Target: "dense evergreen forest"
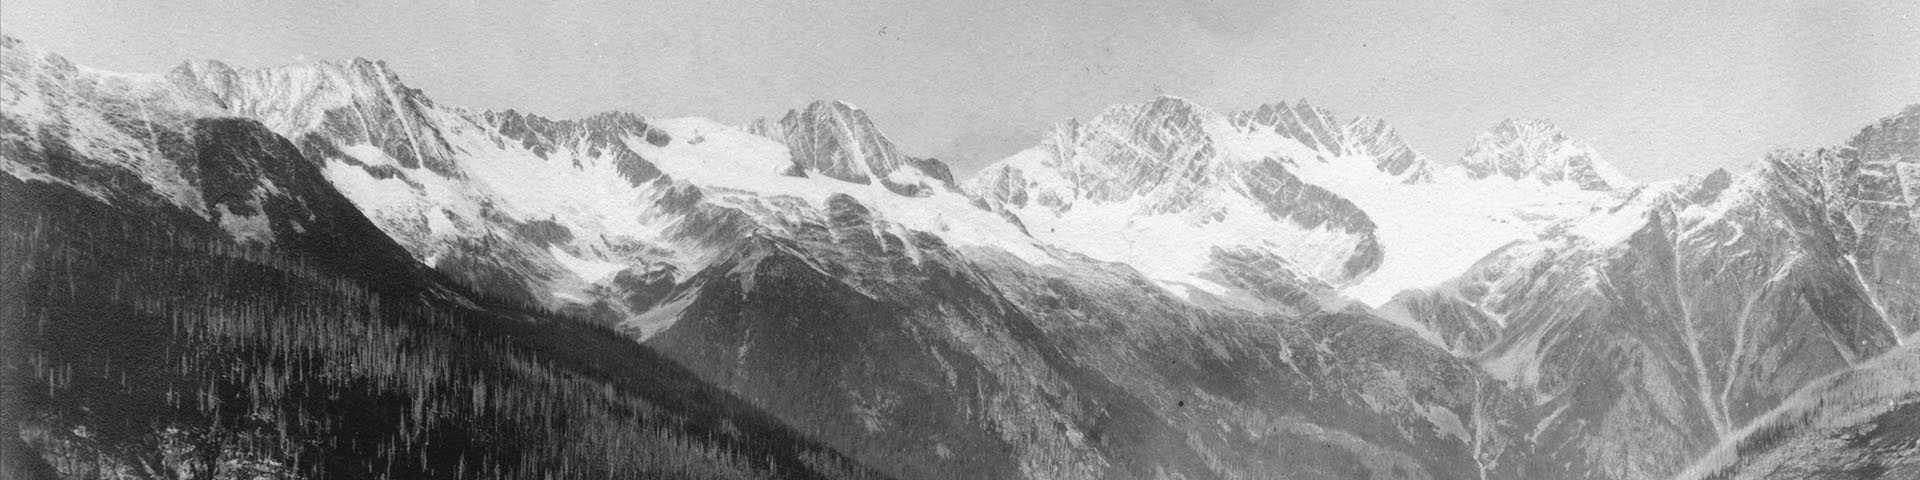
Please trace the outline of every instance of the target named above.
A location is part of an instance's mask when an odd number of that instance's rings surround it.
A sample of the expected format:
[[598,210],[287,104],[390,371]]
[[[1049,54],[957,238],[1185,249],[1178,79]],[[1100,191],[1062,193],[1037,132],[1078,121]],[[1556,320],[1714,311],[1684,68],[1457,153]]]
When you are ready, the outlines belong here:
[[516,302],[482,296],[442,278],[359,278],[337,258],[324,259],[233,243],[213,230],[97,202],[70,190],[4,178],[0,183],[0,337],[5,357],[5,420],[20,432],[4,440],[4,478],[781,478],[866,479],[880,476],[827,449],[625,336]]

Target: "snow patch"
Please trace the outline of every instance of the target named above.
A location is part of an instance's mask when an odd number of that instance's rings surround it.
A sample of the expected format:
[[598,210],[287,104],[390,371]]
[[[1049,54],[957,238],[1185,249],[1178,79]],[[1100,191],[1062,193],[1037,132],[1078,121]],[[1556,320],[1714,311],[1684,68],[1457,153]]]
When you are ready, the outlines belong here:
[[[1457,168],[1436,169],[1430,182],[1407,183],[1404,177],[1381,172],[1371,156],[1309,156],[1301,151],[1287,154],[1311,160],[1298,161],[1288,169],[1307,183],[1317,185],[1353,202],[1373,220],[1385,255],[1380,266],[1365,278],[1342,289],[1344,294],[1369,305],[1379,307],[1404,290],[1434,286],[1457,277],[1490,253],[1513,242],[1537,238],[1553,223],[1587,214],[1617,197],[1607,192],[1584,191],[1565,183],[1548,185],[1529,180],[1515,180],[1499,176],[1474,181]],[[1290,140],[1251,134],[1239,142],[1227,142],[1229,148],[1250,152],[1298,150],[1305,148]]]
[[573,273],[581,279],[591,283],[603,280],[629,267],[628,266],[616,263],[580,258],[570,254],[556,245],[548,245],[548,251],[560,265]]
[[[268,217],[263,213],[255,215],[240,215],[233,212],[224,204],[218,204],[217,211],[219,224],[235,240],[243,243],[272,244],[274,236]],[[259,208],[256,202],[249,201],[257,211]]]
[[1567,232],[1577,237],[1585,239],[1595,245],[1608,246],[1618,245],[1626,242],[1635,233],[1644,228],[1647,222],[1645,209],[1624,208],[1617,212],[1595,215],[1573,223],[1569,227]]
[[665,146],[656,146],[637,138],[627,138],[627,145],[675,179],[706,188],[753,193],[762,198],[780,196],[801,199],[816,207],[823,207],[833,195],[848,195],[873,212],[877,221],[893,222],[910,230],[933,233],[949,243],[1002,249],[1033,265],[1055,265],[1052,255],[1035,245],[1035,241],[1001,217],[973,206],[969,197],[946,188],[933,188],[926,197],[907,197],[892,192],[876,181],[864,185],[821,176],[795,177],[778,174],[792,160],[786,145],[702,118],[659,119],[652,124],[676,139],[693,137],[696,131],[706,139],[698,144],[676,140]]
[[694,296],[688,295],[654,307],[636,316],[623,321],[618,326],[618,330],[634,334],[643,342],[672,325],[677,321],[684,310],[693,303]]

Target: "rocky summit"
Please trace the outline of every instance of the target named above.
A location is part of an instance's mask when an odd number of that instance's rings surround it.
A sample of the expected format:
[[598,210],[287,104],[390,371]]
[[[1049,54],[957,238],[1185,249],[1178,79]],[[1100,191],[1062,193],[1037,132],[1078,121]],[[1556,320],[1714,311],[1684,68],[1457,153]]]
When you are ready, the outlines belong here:
[[1459,159],[1423,155],[1381,117],[1345,117],[1298,100],[1227,112],[1168,95],[1057,123],[1034,146],[959,179],[942,162],[903,153],[859,107],[825,100],[742,124],[611,111],[573,120],[439,104],[380,61],[357,60],[250,69],[197,60],[158,75],[97,71],[9,38],[0,53],[0,181],[8,374],[4,454],[9,478],[376,478],[1430,479],[1905,478],[1920,470],[1913,340],[1920,319],[1920,106],[1909,107],[1829,147],[1778,151],[1744,169],[1647,182],[1621,176],[1592,148],[1543,120],[1509,120],[1480,135]]
[[1475,178],[1501,176],[1517,179],[1529,179],[1547,183],[1564,182],[1585,190],[1607,190],[1624,186],[1629,182],[1596,152],[1585,144],[1573,140],[1546,120],[1515,120],[1510,119],[1477,136],[1459,163]]

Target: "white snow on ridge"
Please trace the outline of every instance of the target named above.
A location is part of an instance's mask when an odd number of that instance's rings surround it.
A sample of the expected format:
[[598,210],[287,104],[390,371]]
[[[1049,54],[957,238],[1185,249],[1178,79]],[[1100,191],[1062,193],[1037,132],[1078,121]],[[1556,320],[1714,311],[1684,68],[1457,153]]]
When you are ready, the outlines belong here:
[[[1586,215],[1612,198],[1612,194],[1571,189],[1566,183],[1548,186],[1529,181],[1516,181],[1502,178],[1471,181],[1444,172],[1435,183],[1402,184],[1389,182],[1337,182],[1335,172],[1303,168],[1302,177],[1335,191],[1356,203],[1375,220],[1385,254],[1381,267],[1358,284],[1347,287],[1344,293],[1371,305],[1380,306],[1402,290],[1433,286],[1456,277],[1487,255],[1512,242],[1535,238],[1555,222]],[[1344,162],[1348,171],[1359,162]]]
[[[1254,200],[1235,190],[1227,179],[1237,169],[1268,158],[1319,153],[1295,141],[1274,135],[1243,137],[1224,116],[1203,112],[1205,135],[1217,141],[1231,137],[1243,141],[1216,143],[1217,155],[1206,160],[1220,162],[1207,166],[1217,178],[1206,182],[1205,191],[1185,192],[1191,186],[1179,181],[1122,201],[1103,202],[1089,198],[1062,171],[1075,168],[1100,169],[1106,160],[1080,149],[1052,150],[1063,145],[1044,145],[1019,152],[992,167],[1018,173],[1000,178],[1018,182],[1028,198],[1024,205],[1009,205],[1035,239],[1100,260],[1128,264],[1172,293],[1189,299],[1195,291],[1221,297],[1236,296],[1235,288],[1202,277],[1215,269],[1215,249],[1251,248],[1278,254],[1293,268],[1307,275],[1335,276],[1365,237],[1328,227],[1304,228],[1285,219],[1277,219]],[[1171,198],[1183,205],[1176,211],[1155,211]],[[1120,128],[1108,122],[1090,122],[1081,128]],[[1130,132],[1107,132],[1108,138],[1129,138]],[[1138,145],[1121,145],[1146,151],[1152,150]]]
[[1595,245],[1612,246],[1624,243],[1646,225],[1647,210],[1642,208],[1624,208],[1618,211],[1598,214],[1581,219],[1568,225],[1567,232],[1575,236],[1585,239]]
[[[796,177],[781,174],[792,165],[788,145],[702,118],[648,120],[673,139],[664,146],[629,137],[624,143],[675,181],[703,188],[709,202],[740,207],[751,214],[769,214],[766,199],[789,196],[821,209],[832,195],[848,195],[874,212],[876,230],[929,232],[954,245],[1001,249],[1035,266],[1056,264],[1046,245],[1070,248],[1097,259],[1128,264],[1177,293],[1194,290],[1224,295],[1233,289],[1201,278],[1212,266],[1215,247],[1249,247],[1280,255],[1300,271],[1323,276],[1339,271],[1364,235],[1322,228],[1304,228],[1272,215],[1222,181],[1220,191],[1196,195],[1190,210],[1145,215],[1147,198],[1108,204],[1077,202],[1066,216],[1031,207],[1019,212],[1030,236],[997,214],[976,208],[964,193],[936,187],[925,197],[904,197],[887,189],[869,163],[855,162],[874,181],[862,185],[822,176]],[[416,130],[442,132],[459,174],[450,178],[425,168],[406,168],[375,145],[341,145],[350,162],[326,162],[323,175],[374,221],[422,260],[441,259],[464,241],[491,237],[500,217],[519,222],[552,222],[575,234],[574,240],[533,255],[540,269],[572,271],[583,288],[639,261],[669,263],[682,273],[700,270],[718,252],[663,233],[684,220],[659,211],[660,186],[631,184],[612,160],[584,155],[585,146],[560,141],[542,158],[459,110],[429,106],[399,118],[414,152],[421,148]],[[1412,183],[1380,171],[1371,156],[1336,156],[1270,130],[1240,131],[1221,114],[1194,113],[1224,163],[1282,159],[1290,173],[1355,203],[1372,219],[1385,254],[1380,268],[1342,287],[1344,294],[1377,306],[1402,290],[1444,283],[1502,245],[1535,237],[1554,222],[1586,215],[1615,194],[1497,176],[1473,181],[1456,169],[1435,169],[1433,182]],[[219,219],[238,236],[260,237],[257,221],[208,210],[172,162],[156,161],[140,132],[115,129],[100,110],[74,96],[81,86],[41,91],[11,77],[0,92],[0,107],[29,127],[59,115],[74,129],[72,145],[83,157],[119,162],[175,202]],[[341,64],[278,68],[264,73],[277,81],[235,87],[261,89],[238,96],[268,103],[226,105],[227,113],[256,116],[289,137],[321,126],[309,110],[347,106],[372,89],[394,90],[382,66],[370,85]],[[214,107],[170,104],[187,101],[164,76],[114,74],[80,69],[74,76],[89,87],[147,100],[157,109],[212,115]],[[1030,193],[1072,200],[1077,194],[1045,147],[1036,147],[1001,162],[1022,171]],[[1617,237],[1639,219],[1606,217],[1619,222],[1578,224],[1570,232],[1599,241]],[[894,184],[939,185],[913,168],[899,168],[886,176]],[[52,65],[10,50],[9,64],[23,63],[30,74],[43,75]],[[34,176],[27,167],[6,158],[0,166],[23,179]],[[1596,158],[1597,174],[1610,183],[1623,177]],[[662,258],[613,258],[639,246]],[[1168,138],[1193,133],[1184,127]]]
[[598,282],[627,268],[629,266],[615,263],[578,258],[555,245],[548,245],[548,251],[561,265],[581,279],[589,283]]
[[[224,203],[216,206],[219,225],[228,232],[230,236],[238,241],[255,243],[264,245],[273,243],[273,232],[267,216],[263,213],[258,213],[254,215],[242,215],[234,213]],[[248,201],[257,213],[260,206],[257,201]]]
[[[906,228],[936,234],[949,243],[994,248],[1006,251],[1033,265],[1054,265],[1051,255],[1035,245],[1033,240],[1003,218],[973,206],[970,199],[958,192],[937,188],[927,197],[908,197],[894,193],[876,181],[868,184],[851,183],[822,176],[796,177],[780,174],[791,162],[787,146],[701,117],[656,120],[651,124],[676,139],[665,146],[656,146],[637,138],[627,138],[627,145],[674,179],[710,189],[748,192],[762,196],[785,196],[804,200],[816,207],[824,207],[828,198],[837,194],[848,195],[875,213],[876,220],[897,224]],[[696,144],[680,140],[698,137],[705,140]]]
[[1457,277],[1486,255],[1512,242],[1535,238],[1553,223],[1586,215],[1617,198],[1613,192],[1581,190],[1568,183],[1545,184],[1531,179],[1517,180],[1496,176],[1476,181],[1457,168],[1434,168],[1432,182],[1406,183],[1404,178],[1380,171],[1370,156],[1337,156],[1305,148],[1294,141],[1269,134],[1253,134],[1222,145],[1245,156],[1265,152],[1294,160],[1288,170],[1308,183],[1323,187],[1353,202],[1373,220],[1385,255],[1379,268],[1356,283],[1342,287],[1343,294],[1373,306],[1381,306],[1403,290],[1433,286]]
[[[1184,286],[1217,294],[1229,288],[1197,278],[1216,267],[1210,254],[1216,248],[1254,247],[1287,259],[1291,268],[1334,284],[1344,295],[1377,307],[1408,289],[1434,286],[1457,277],[1491,253],[1514,242],[1538,238],[1559,223],[1583,217],[1623,200],[1620,192],[1604,189],[1583,190],[1577,182],[1497,175],[1475,180],[1465,168],[1420,162],[1396,175],[1383,170],[1380,160],[1366,153],[1343,154],[1302,142],[1285,131],[1262,127],[1238,128],[1222,116],[1201,111],[1203,136],[1216,151],[1213,175],[1231,176],[1247,165],[1271,159],[1300,180],[1351,202],[1371,220],[1383,255],[1379,267],[1357,278],[1347,278],[1343,262],[1354,254],[1365,234],[1303,227],[1287,219],[1277,219],[1234,189],[1231,179],[1201,185],[1205,190],[1188,202],[1183,182],[1119,202],[1085,201],[1070,173],[1083,168],[1099,172],[1103,160],[1071,138],[1052,138],[1051,142],[1016,154],[982,171],[994,173],[975,185],[984,192],[1023,191],[1026,201],[1011,206],[1035,238],[1103,260],[1129,264],[1178,294]],[[1612,237],[1637,218],[1621,218],[1622,225],[1600,225],[1581,231],[1597,241]],[[1183,202],[1176,213],[1153,213],[1147,206],[1169,194]],[[1596,157],[1592,163],[1606,182],[1624,184],[1625,179]],[[1100,138],[1132,138],[1134,131],[1082,133]],[[1162,150],[1124,143],[1111,146],[1096,142],[1094,148],[1137,148],[1146,153]],[[1542,153],[1595,156],[1585,148]],[[1324,204],[1298,204],[1296,208],[1341,208],[1331,200]],[[1097,119],[1084,124],[1071,123],[1087,130],[1108,124]],[[1529,162],[1566,163],[1564,158],[1528,158]],[[1167,141],[1186,141],[1181,133]]]
[[1047,242],[1077,251],[1100,260],[1127,264],[1176,293],[1184,295],[1189,287],[1215,295],[1228,295],[1231,288],[1200,277],[1211,266],[1213,247],[1255,247],[1277,252],[1298,253],[1290,258],[1305,272],[1335,270],[1346,258],[1337,252],[1352,251],[1358,238],[1346,233],[1323,229],[1306,229],[1275,220],[1250,200],[1236,195],[1217,195],[1209,201],[1205,212],[1217,215],[1168,214],[1141,215],[1143,199],[1107,204],[1088,202],[1076,204],[1071,215],[1054,215],[1041,211],[1020,216],[1030,232]]
[[[1591,159],[1590,164],[1596,175],[1609,184],[1617,188],[1634,185],[1635,181],[1603,157],[1597,153],[1591,153]],[[1589,152],[1593,152],[1589,146]]]
[[[152,145],[160,141],[151,126],[143,132],[127,132],[115,127],[109,117],[130,105],[102,106],[93,96],[136,98],[131,107],[140,112],[141,120],[158,123],[176,120],[154,114],[147,108],[151,102],[171,110],[205,114],[208,109],[176,101],[177,92],[156,75],[115,73],[77,67],[55,61],[59,57],[10,42],[2,53],[7,75],[0,75],[0,112],[23,129],[21,142],[38,145],[44,125],[64,125],[65,147],[74,150],[73,158],[126,170],[136,175],[158,195],[180,207],[209,219],[218,212],[209,212],[199,190],[182,174],[179,166],[162,158]],[[19,178],[42,180],[69,185],[104,201],[111,186],[80,184],[37,173],[14,158],[0,158],[6,172],[18,172]],[[64,65],[74,70],[62,71]]]

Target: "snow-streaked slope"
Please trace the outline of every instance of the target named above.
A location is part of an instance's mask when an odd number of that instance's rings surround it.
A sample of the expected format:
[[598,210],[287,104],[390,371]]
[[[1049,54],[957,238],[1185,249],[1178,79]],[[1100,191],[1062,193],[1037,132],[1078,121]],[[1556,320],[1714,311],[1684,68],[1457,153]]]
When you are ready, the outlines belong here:
[[[1431,164],[1381,120],[1363,117],[1342,124],[1326,111],[1304,104],[1273,103],[1251,111],[1221,114],[1169,96],[1146,104],[1119,106],[1085,122],[1063,122],[1039,145],[989,167],[968,184],[971,190],[1014,213],[1034,237],[1105,260],[1129,263],[1178,293],[1192,289],[1216,295],[1235,295],[1235,286],[1218,281],[1219,250],[1256,249],[1280,258],[1291,272],[1321,281],[1347,296],[1377,307],[1402,290],[1434,285],[1453,278],[1502,245],[1535,238],[1552,224],[1585,215],[1620,200],[1618,193],[1578,182],[1478,175],[1469,169]],[[1564,151],[1527,146],[1512,149],[1528,165],[1565,164]]]
[[[1258,252],[1267,274],[1314,279],[1325,284],[1347,283],[1375,266],[1379,254],[1371,220],[1347,201],[1303,183],[1288,172],[1278,149],[1259,156],[1229,147],[1241,131],[1234,119],[1178,98],[1163,97],[1148,103],[1117,106],[1086,122],[1062,122],[1040,145],[989,167],[969,183],[971,192],[1014,214],[1035,238],[1104,260],[1131,264],[1177,294],[1222,297],[1262,297],[1246,275],[1232,272],[1232,252]],[[1276,145],[1299,152],[1314,151],[1295,141]],[[1282,294],[1290,304],[1304,291]]]
[[[214,213],[183,167],[155,148],[166,134],[175,145],[182,142],[180,134],[195,117],[216,111],[206,99],[191,96],[155,75],[127,74],[101,71],[72,64],[60,56],[29,47],[10,37],[0,39],[0,54],[8,72],[0,78],[0,107],[9,123],[8,147],[31,151],[50,149],[67,152],[86,169],[100,171],[100,175],[80,175],[76,172],[51,172],[45,167],[23,163],[27,151],[9,151],[0,162],[0,169],[18,178],[66,185],[101,200],[110,200],[117,185],[105,172],[125,172],[169,203],[210,219]],[[137,101],[113,102],[120,97]]]
[[665,292],[731,251],[756,231],[787,235],[823,224],[829,199],[847,198],[874,212],[873,228],[905,238],[908,231],[927,232],[953,244],[1004,250],[1038,265],[1048,263],[1049,255],[1000,215],[977,207],[953,187],[943,164],[901,155],[858,109],[838,102],[820,102],[788,117],[776,140],[703,119],[656,120],[610,112],[577,120],[554,120],[517,112],[475,112],[436,105],[379,62],[359,60],[243,70],[214,62],[189,62],[157,81],[198,96],[228,114],[260,118],[321,165],[328,180],[415,257],[487,291],[614,324],[645,325],[636,332],[645,337],[671,323],[645,313],[667,299]]
[[[243,241],[280,244],[332,228],[274,200],[321,198],[294,189],[342,191],[417,256],[472,283],[615,324],[713,380],[844,446],[946,478],[1280,477],[1306,471],[1429,478],[1660,478],[1814,378],[1885,351],[1913,321],[1912,232],[1916,125],[1911,114],[1885,120],[1848,148],[1772,158],[1758,174],[1717,174],[1606,193],[1567,175],[1485,175],[1429,164],[1380,122],[1340,122],[1316,107],[1279,105],[1223,116],[1175,99],[1115,108],[1107,118],[1064,124],[1047,144],[1011,159],[974,187],[979,200],[955,193],[937,163],[901,156],[850,105],[813,104],[805,128],[743,131],[701,119],[651,119],[618,113],[561,122],[513,112],[473,112],[437,106],[373,61],[243,71],[200,62],[163,76],[126,76],[66,68],[42,58],[24,83],[9,74],[5,100],[33,117],[5,117],[6,169],[15,178],[73,186],[121,205],[166,205]],[[1362,299],[1417,285],[1383,308],[1294,314],[1208,309],[1219,298],[1295,306],[1322,301],[1338,287]],[[405,255],[351,251],[333,256],[412,268]],[[299,157],[305,177],[260,175]],[[179,101],[207,113],[148,117]],[[354,212],[344,196],[333,196],[323,213]],[[1522,165],[1568,165],[1564,156],[1545,156]],[[1389,312],[1427,338],[1373,316]],[[857,167],[866,182],[826,174]],[[63,148],[88,148],[88,158],[62,158]],[[1302,460],[1274,452],[1328,452]]]
[[1632,182],[1585,143],[1570,139],[1566,134],[1546,120],[1514,120],[1510,119],[1479,135],[1459,163],[1474,178],[1499,177],[1532,180],[1545,183],[1569,182],[1582,189],[1605,190],[1630,186]]
[[[703,118],[678,118],[657,121],[654,125],[676,138],[704,138],[700,143],[674,142],[664,146],[638,145],[635,150],[653,160],[669,176],[705,189],[710,201],[765,215],[779,215],[778,198],[801,199],[814,208],[824,207],[830,197],[845,195],[876,213],[881,229],[899,228],[935,234],[951,243],[1005,250],[1033,264],[1050,264],[1049,256],[1013,224],[995,214],[973,206],[970,199],[955,189],[930,187],[945,184],[916,168],[896,166],[883,175],[896,185],[928,185],[915,196],[903,195],[880,183],[859,183],[822,176],[795,176],[782,173],[792,162],[787,145]],[[776,226],[788,223],[769,218],[763,225]]]
[[795,176],[821,175],[858,184],[877,183],[900,195],[921,196],[932,190],[951,187],[952,177],[946,166],[937,161],[904,155],[861,109],[841,101],[816,101],[803,108],[790,111],[779,120],[757,119],[740,127],[746,132],[776,140],[786,145],[793,159],[792,168],[782,172]]
[[1809,383],[1775,408],[1721,442],[1673,479],[1680,480],[1723,479],[1784,479],[1913,478],[1920,475],[1920,448],[1915,448],[1920,432],[1914,420],[1920,412],[1920,347],[1909,344],[1845,370]]
[[[715,255],[711,238],[682,234],[679,217],[658,212],[657,204],[672,193],[671,184],[631,181],[610,156],[591,156],[569,144],[554,145],[543,157],[520,145],[501,141],[484,124],[454,112],[432,111],[425,115],[459,159],[444,168],[454,175],[443,175],[424,168],[409,168],[386,151],[369,143],[340,145],[326,163],[327,178],[420,259],[436,266],[475,262],[508,271],[527,282],[526,289],[541,303],[561,305],[572,299],[593,303],[595,286],[617,270],[606,265],[618,265],[643,271],[664,268],[681,271],[699,267]],[[572,267],[589,264],[600,266],[584,270]],[[561,233],[535,236],[543,229]]]
[[1347,197],[1375,219],[1385,254],[1379,268],[1358,282],[1341,289],[1345,294],[1373,306],[1384,304],[1400,291],[1439,284],[1458,276],[1486,255],[1512,242],[1534,239],[1553,224],[1586,216],[1619,200],[1614,193],[1580,190],[1567,184],[1546,184],[1502,178],[1470,179],[1451,168],[1437,169],[1428,182],[1402,182],[1366,165],[1363,159],[1341,159],[1302,163],[1296,170],[1303,179]]
[[[1865,167],[1882,161],[1896,169],[1915,154],[1920,123],[1911,111],[1882,121],[1844,148],[1776,152],[1741,174],[1723,172],[1636,187],[1625,202],[1548,228],[1540,238],[1503,247],[1451,282],[1398,296],[1382,311],[1427,325],[1460,354],[1479,359],[1486,371],[1533,396],[1534,438],[1540,442],[1532,468],[1543,476],[1577,478],[1656,478],[1673,474],[1717,444],[1738,436],[1801,387],[1899,346],[1913,312],[1896,289],[1914,283],[1904,223],[1913,213],[1913,202],[1869,188],[1887,177]],[[1885,269],[1863,268],[1862,255],[1884,255]],[[1544,459],[1584,457],[1583,463],[1558,463]]]

